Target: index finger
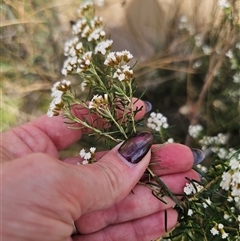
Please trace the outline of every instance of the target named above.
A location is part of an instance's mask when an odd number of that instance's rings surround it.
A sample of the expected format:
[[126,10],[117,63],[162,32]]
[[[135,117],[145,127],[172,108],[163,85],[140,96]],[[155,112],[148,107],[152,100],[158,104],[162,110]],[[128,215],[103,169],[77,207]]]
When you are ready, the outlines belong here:
[[154,145],[152,148],[152,155],[150,167],[154,172],[155,174],[160,176],[163,175],[176,173],[185,172],[191,169],[196,163],[200,163],[204,158],[204,153],[199,150],[197,152],[185,145],[177,143],[164,143],[166,144]]
[[[52,117],[50,118],[46,116],[42,116],[31,123],[31,124],[40,129],[48,136],[55,145],[58,150],[62,150],[71,145],[81,138],[83,133],[83,130],[79,129],[77,130],[73,130],[69,129],[60,116]],[[143,107],[142,108],[137,114],[135,117],[136,120],[141,119],[148,110],[148,106],[147,106],[146,102],[143,101],[139,99],[133,98],[134,108],[134,110],[138,108]],[[77,108],[74,110],[74,114],[79,118],[84,118],[84,117],[88,111],[89,110],[81,108]],[[88,121],[92,121],[93,124],[93,122],[96,117],[94,114],[92,118],[88,118]],[[100,121],[98,124],[101,125]]]

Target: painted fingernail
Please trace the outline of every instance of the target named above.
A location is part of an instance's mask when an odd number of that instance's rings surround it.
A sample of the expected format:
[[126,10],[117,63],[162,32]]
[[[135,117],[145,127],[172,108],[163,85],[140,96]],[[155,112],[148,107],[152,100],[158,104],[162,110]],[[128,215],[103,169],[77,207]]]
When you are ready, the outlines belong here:
[[152,109],[152,104],[150,102],[146,101],[144,101],[145,106],[146,110],[146,113],[150,112]]
[[192,154],[193,152],[194,160],[194,165],[196,165],[200,163],[204,160],[205,156],[206,155],[202,152],[204,151],[198,150],[200,149],[191,148]]
[[120,147],[118,151],[121,155],[123,157],[129,162],[135,164],[141,161],[141,160],[147,153],[150,149],[152,145],[153,141],[153,137],[151,133],[149,132],[141,132],[131,137],[123,143]]

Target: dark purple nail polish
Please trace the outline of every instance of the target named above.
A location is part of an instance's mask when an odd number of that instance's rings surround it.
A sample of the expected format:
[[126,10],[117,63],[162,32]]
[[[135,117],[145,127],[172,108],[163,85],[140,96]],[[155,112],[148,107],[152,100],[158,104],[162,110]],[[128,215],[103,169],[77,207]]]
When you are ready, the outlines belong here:
[[196,165],[200,163],[204,160],[205,156],[206,155],[202,152],[204,151],[198,150],[200,149],[191,148],[192,154],[193,152],[194,160],[194,165]]
[[118,151],[128,162],[135,164],[141,161],[141,160],[147,153],[151,147],[151,146],[153,142],[153,137],[151,133],[149,132],[144,132],[146,131],[138,133],[137,134],[131,137],[123,143],[120,147]]

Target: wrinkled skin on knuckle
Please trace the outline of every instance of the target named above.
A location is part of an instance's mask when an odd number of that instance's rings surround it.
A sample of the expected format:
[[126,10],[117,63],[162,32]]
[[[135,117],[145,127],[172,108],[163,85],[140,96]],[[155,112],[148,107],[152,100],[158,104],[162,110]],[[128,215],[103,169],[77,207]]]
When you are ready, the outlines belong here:
[[107,188],[106,192],[109,194],[111,194],[112,198],[113,198],[117,201],[120,201],[116,199],[118,199],[119,193],[123,191],[124,179],[124,175],[120,171],[114,164],[110,163],[99,163],[101,171],[101,175],[103,179],[103,183],[107,183],[106,188]]

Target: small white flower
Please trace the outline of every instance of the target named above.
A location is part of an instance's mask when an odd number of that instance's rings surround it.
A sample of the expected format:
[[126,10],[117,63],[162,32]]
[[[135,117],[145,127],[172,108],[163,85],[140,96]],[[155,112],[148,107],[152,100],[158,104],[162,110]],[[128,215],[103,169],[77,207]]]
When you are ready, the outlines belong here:
[[158,115],[154,112],[151,112],[150,115],[150,117],[154,118],[155,117]]
[[81,90],[84,91],[86,90],[87,85],[88,85],[86,81],[84,80],[81,84]]
[[87,24],[82,30],[81,35],[82,38],[86,38],[91,34],[92,30]]
[[212,202],[211,202],[210,198],[207,198],[203,204],[203,207],[206,208],[211,205]]
[[92,153],[89,152],[85,153],[84,158],[86,160],[92,159],[91,158],[91,154]]
[[90,163],[86,160],[83,160],[82,163],[84,165],[85,165]]
[[240,169],[240,160],[237,160],[237,158],[232,158],[230,161],[229,165],[233,171],[234,170]]
[[96,41],[102,39],[106,34],[104,30],[100,29],[96,29],[91,33],[90,33],[88,37],[88,41],[90,42],[94,40]]
[[186,183],[186,186],[184,188],[184,192],[187,196],[188,195],[194,194],[198,192],[202,189],[202,186],[197,183],[194,183],[194,185],[191,183]]
[[222,239],[226,239],[227,238],[229,234],[225,232],[223,232],[222,237]]
[[[236,197],[235,195],[234,200],[236,203],[239,203],[240,199],[240,191],[238,189],[237,192],[238,191],[236,195],[235,193]],[[232,193],[232,195],[233,195],[233,194]]]
[[167,129],[169,126],[169,124],[167,123],[163,123],[162,127],[165,129]]
[[95,153],[96,149],[96,147],[92,147],[91,146],[90,151],[92,154]]
[[79,153],[80,157],[83,158],[82,164],[87,164],[95,162],[95,153],[96,149],[95,147],[91,147],[89,150],[89,152],[85,152],[87,151],[84,149],[82,149]]
[[80,156],[80,157],[84,158],[85,154],[86,154],[85,149],[82,149],[79,154]]
[[126,63],[130,61],[130,60],[133,56],[132,55],[129,51],[125,50],[126,51],[118,52],[110,52],[107,57],[104,63],[104,65],[110,66],[114,66],[119,65],[122,61]]
[[202,41],[203,43],[202,36],[201,34],[196,34],[194,37],[195,43],[197,47],[198,47],[202,46]]
[[219,229],[223,229],[224,227],[224,225],[220,223],[219,222],[218,227]]
[[232,178],[231,184],[232,186],[236,186],[240,184],[240,171],[235,171],[232,175],[231,179]]
[[89,52],[84,53],[81,59],[78,59],[78,63],[77,72],[78,73],[82,72],[86,70],[90,67],[92,59],[92,51],[87,51]]
[[77,56],[72,56],[74,57],[69,56],[65,61],[63,65],[62,74],[66,76],[68,74],[75,70],[77,68],[77,64],[78,58]]
[[210,231],[214,236],[219,234],[219,232],[216,227],[213,227]]
[[202,65],[202,61],[199,60],[197,61],[193,64],[193,68],[198,68]]
[[224,218],[225,220],[229,220],[230,219],[230,215],[228,213],[224,213]]
[[105,96],[99,95],[94,95],[92,99],[89,104],[89,109],[95,109],[105,107],[108,105],[108,95],[106,94],[103,95]]
[[192,209],[188,209],[188,213],[187,214],[188,216],[192,216],[193,214],[193,210]]
[[80,19],[82,20],[78,20],[72,27],[72,33],[76,35],[80,34],[85,26],[86,26],[87,22],[87,20],[85,19]]
[[130,69],[130,66],[124,65],[120,67],[122,68],[121,69],[117,69],[113,75],[113,78],[118,78],[119,81],[130,81],[133,77],[133,70]]
[[95,16],[93,20],[90,21],[90,25],[93,29],[99,27],[103,25],[103,18],[99,16]]
[[197,168],[203,172],[204,173],[206,173],[208,171],[207,167],[200,164],[199,165],[198,163]]
[[202,49],[205,55],[210,55],[211,53],[211,47],[207,45],[203,45],[205,46],[202,46]]
[[226,56],[231,59],[234,57],[233,50],[231,49],[227,51]]
[[62,108],[64,105],[62,99],[63,94],[67,92],[70,88],[71,82],[68,80],[64,79],[64,80],[56,82],[53,86],[51,90],[52,91],[51,95],[53,98],[52,102],[50,104],[47,114],[50,118],[51,117],[55,115],[58,115],[58,113]]
[[129,62],[133,57],[133,55],[127,50],[123,50],[125,51],[122,51],[123,60],[126,62]]
[[117,59],[116,58],[115,52],[110,52],[107,56],[105,62],[104,60],[104,65],[111,66],[119,64],[118,63]]
[[224,172],[222,175],[222,180],[220,184],[220,185],[222,188],[223,189],[227,191],[229,190],[231,181],[231,177],[232,177],[230,173],[228,172]]
[[240,83],[240,72],[238,72],[234,74],[233,77],[233,82],[236,83]]
[[113,40],[107,40],[103,42],[100,42],[95,48],[95,54],[100,53],[103,55],[105,55],[107,52],[111,47],[113,43]]

